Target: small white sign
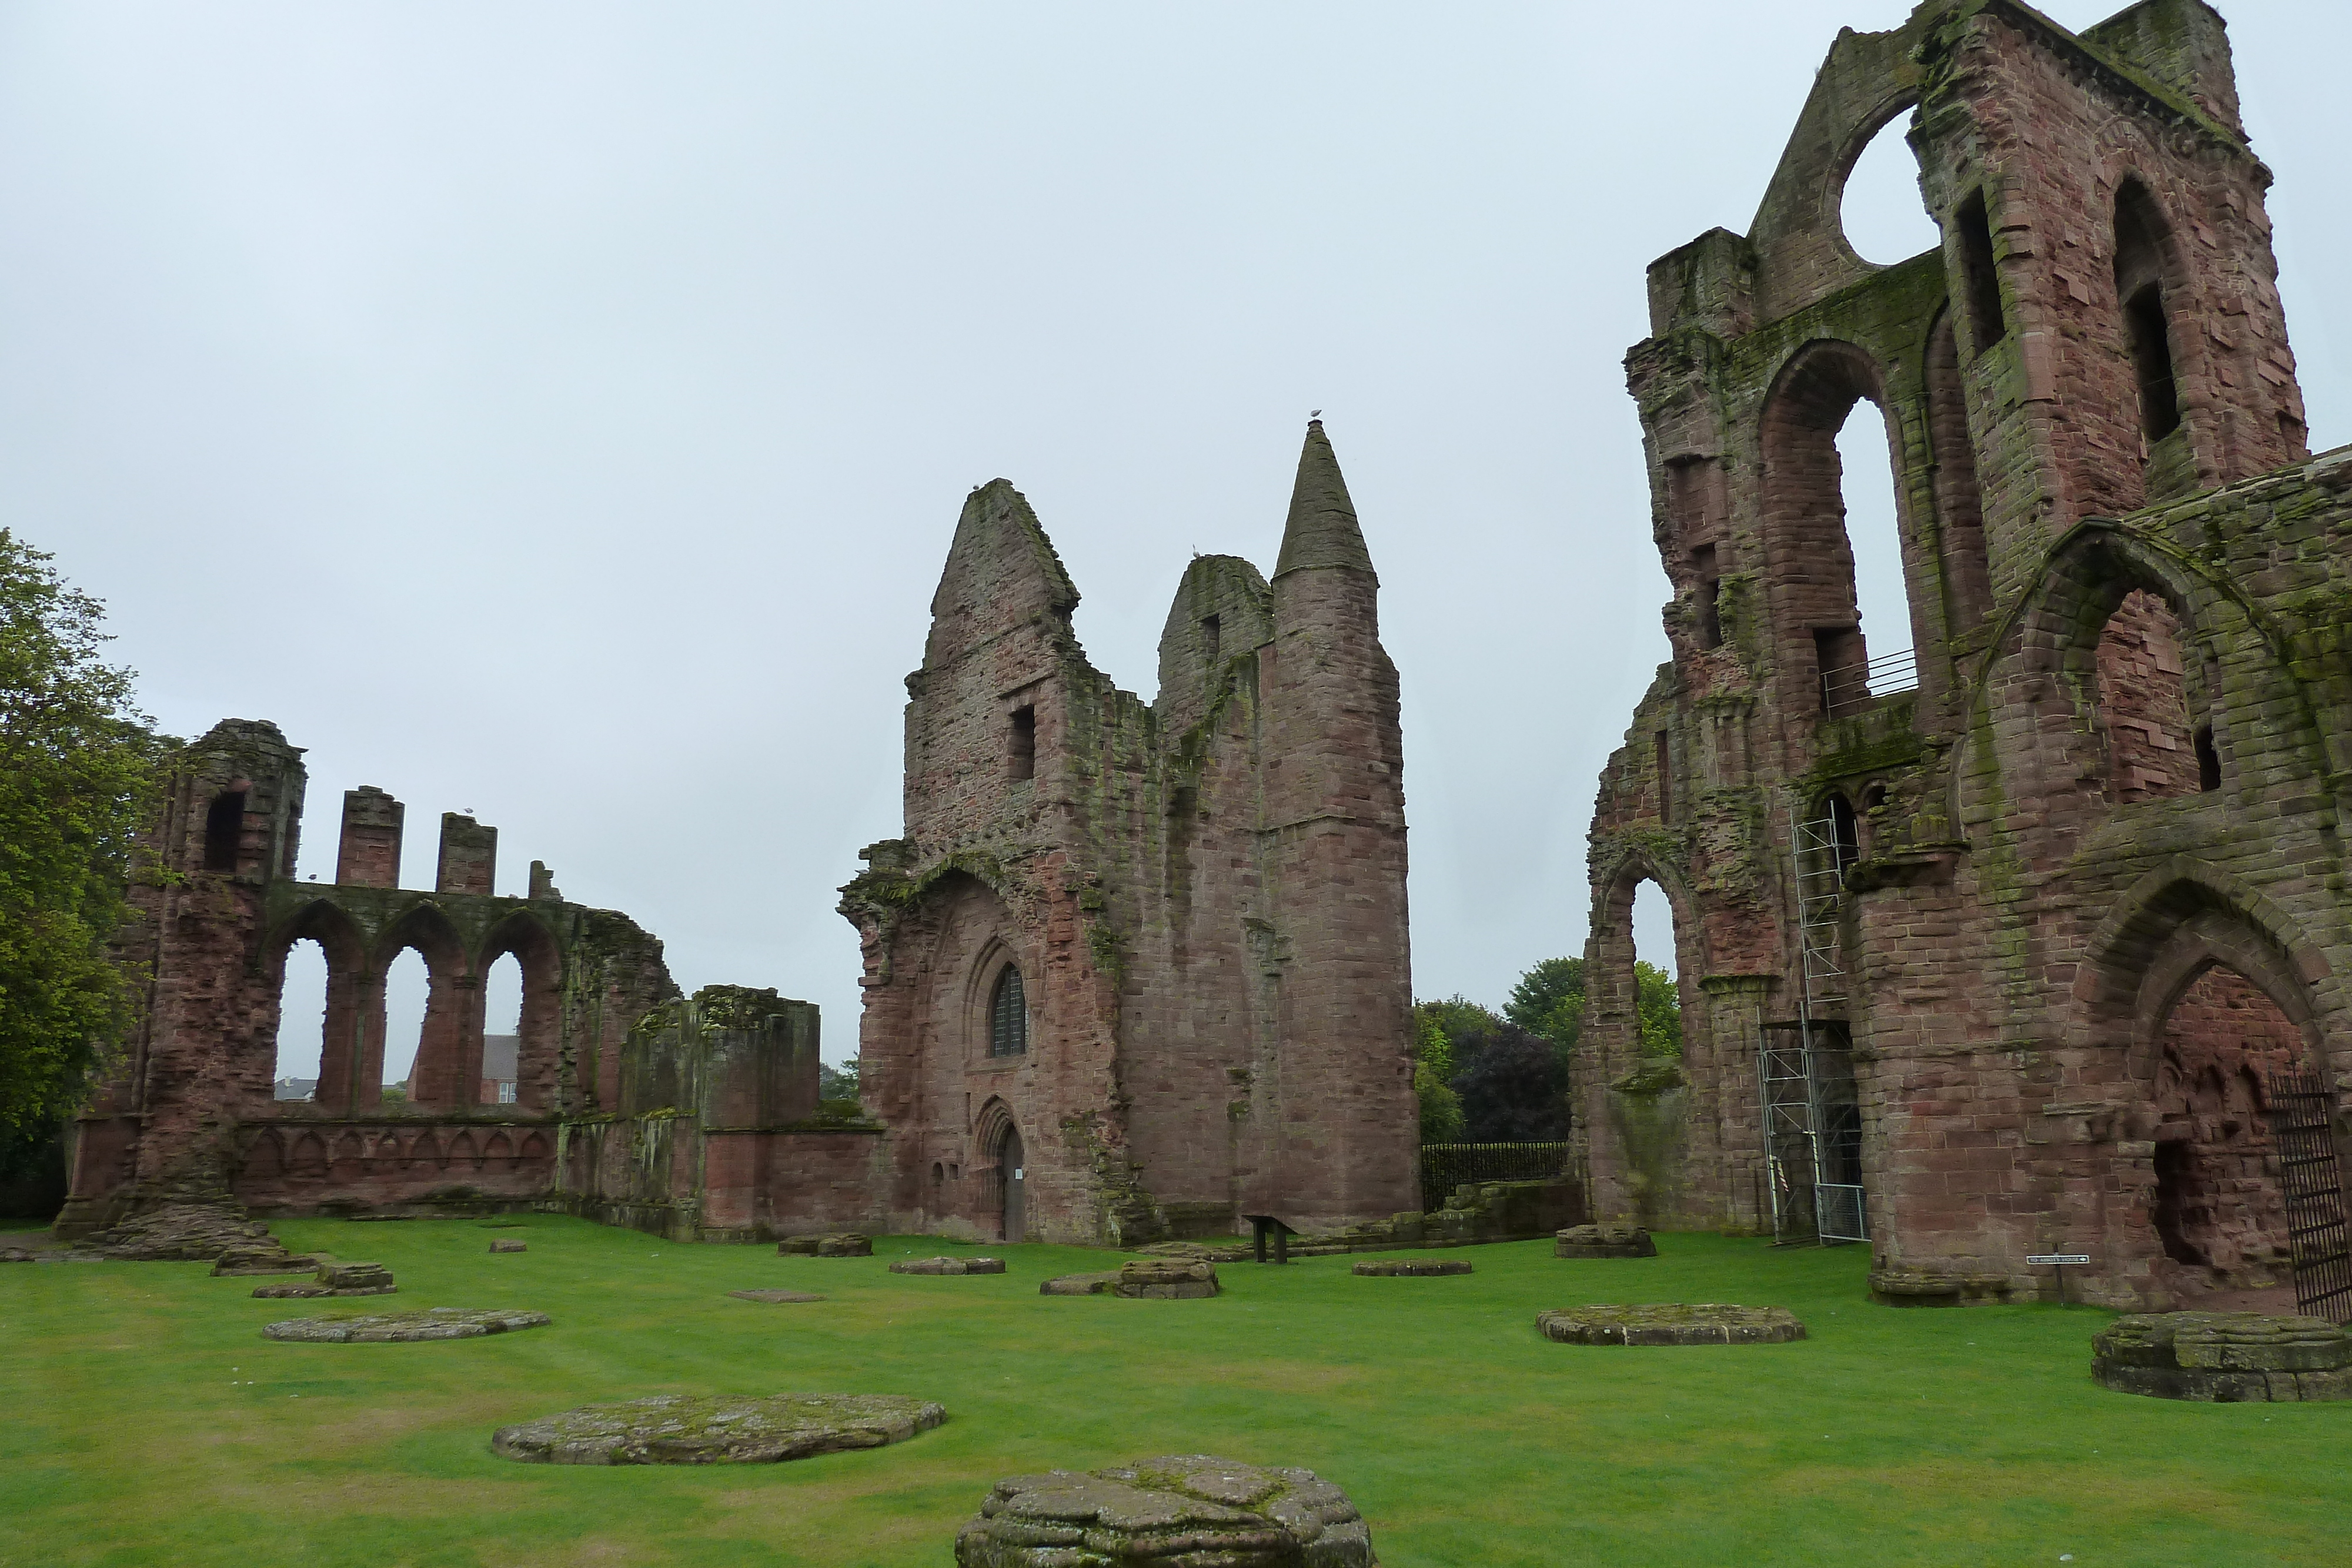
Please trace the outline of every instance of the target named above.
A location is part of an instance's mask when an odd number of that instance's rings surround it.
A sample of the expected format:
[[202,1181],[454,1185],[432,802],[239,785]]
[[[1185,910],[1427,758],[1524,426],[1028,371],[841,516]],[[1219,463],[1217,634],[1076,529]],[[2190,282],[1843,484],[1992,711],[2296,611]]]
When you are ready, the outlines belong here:
[[2030,1255],[2023,1260],[2030,1266],[2062,1266],[2088,1264],[2093,1260],[2089,1255],[2066,1254],[2049,1254],[2045,1255]]

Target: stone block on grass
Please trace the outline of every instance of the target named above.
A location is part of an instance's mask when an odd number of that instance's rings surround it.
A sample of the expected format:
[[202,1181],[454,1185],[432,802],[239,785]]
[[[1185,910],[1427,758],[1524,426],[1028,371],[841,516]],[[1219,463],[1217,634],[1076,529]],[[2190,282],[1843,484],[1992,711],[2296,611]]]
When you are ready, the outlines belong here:
[[1203,1454],[1150,1458],[1087,1473],[1056,1470],[1000,1480],[956,1538],[955,1561],[960,1568],[1089,1568],[1115,1563],[1159,1562],[1234,1568],[1377,1568],[1368,1526],[1342,1490],[1305,1469],[1255,1466]]
[[2201,1402],[2302,1402],[2352,1399],[2352,1333],[2320,1318],[2241,1312],[2179,1312],[2119,1316],[2094,1337],[2092,1375],[2101,1385],[2119,1392]]
[[1805,1326],[1785,1309],[1720,1304],[1603,1304],[1546,1312],[1537,1315],[1537,1325],[1548,1339],[1568,1343],[1640,1346],[1654,1345],[1742,1344],[1784,1343],[1806,1338]]
[[1128,1299],[1195,1299],[1217,1296],[1220,1287],[1214,1264],[1205,1260],[1155,1258],[1127,1262],[1119,1270],[1112,1293]]
[[587,1406],[497,1430],[490,1442],[493,1452],[516,1460],[583,1465],[772,1463],[903,1441],[942,1423],[946,1411],[937,1403],[886,1395],[782,1394],[763,1396],[667,1396]]
[[732,1291],[727,1293],[732,1298],[770,1304],[803,1303],[821,1301],[827,1299],[821,1294],[782,1289],[751,1289]]
[[872,1255],[871,1238],[858,1233],[830,1233],[787,1238],[778,1243],[779,1255],[830,1257],[864,1257]]
[[527,1243],[520,1239],[495,1239],[489,1244],[488,1249],[491,1254],[520,1253],[527,1251]]
[[1588,1224],[1563,1228],[1556,1233],[1555,1252],[1558,1258],[1577,1260],[1647,1258],[1656,1256],[1654,1242],[1644,1227],[1620,1224]]
[[1075,1273],[1048,1279],[1041,1284],[1040,1293],[1048,1296],[1069,1296],[1109,1293],[1120,1279],[1120,1270]]
[[940,1256],[928,1259],[896,1261],[888,1265],[888,1271],[897,1274],[934,1276],[957,1276],[1005,1273],[1005,1262],[1002,1260],[982,1257],[965,1259]]
[[1465,1260],[1387,1260],[1356,1262],[1352,1268],[1352,1274],[1371,1277],[1436,1277],[1471,1274],[1474,1270],[1472,1264]]
[[312,1283],[258,1287],[252,1292],[255,1297],[278,1299],[367,1296],[395,1293],[397,1287],[390,1271],[375,1262],[344,1264],[320,1264]]
[[291,1253],[272,1241],[267,1244],[231,1247],[223,1250],[211,1271],[213,1277],[249,1277],[297,1273],[315,1273],[322,1265],[320,1258]]
[[375,1313],[334,1313],[270,1323],[262,1330],[266,1338],[292,1343],[364,1343],[433,1342],[473,1337],[549,1325],[547,1314],[520,1311],[436,1308],[421,1311]]

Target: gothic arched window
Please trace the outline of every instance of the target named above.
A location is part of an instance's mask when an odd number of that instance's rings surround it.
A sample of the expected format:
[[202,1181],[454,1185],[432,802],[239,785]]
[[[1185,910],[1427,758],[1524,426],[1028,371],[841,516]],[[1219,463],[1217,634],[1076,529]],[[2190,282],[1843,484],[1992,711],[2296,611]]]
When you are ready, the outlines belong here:
[[1024,984],[1018,967],[1009,963],[1003,967],[995,985],[990,1009],[990,1056],[1003,1057],[1025,1053],[1027,1042],[1027,1021]]

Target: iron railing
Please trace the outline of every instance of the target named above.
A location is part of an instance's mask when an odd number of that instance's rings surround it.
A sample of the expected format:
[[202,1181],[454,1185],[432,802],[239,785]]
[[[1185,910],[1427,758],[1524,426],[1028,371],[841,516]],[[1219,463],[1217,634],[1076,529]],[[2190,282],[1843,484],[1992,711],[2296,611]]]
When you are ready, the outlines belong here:
[[1866,664],[1822,673],[1822,711],[1833,715],[1848,713],[1868,701],[1917,690],[1919,682],[1916,651],[1908,648],[1871,659]]
[[2292,1068],[2269,1074],[2267,1114],[2278,1162],[2298,1312],[2341,1324],[2352,1320],[2352,1229],[2347,1229],[2346,1197],[2334,1133],[2331,1100],[2316,1072],[2307,1068]]
[[1555,1179],[1567,1172],[1570,1145],[1565,1142],[1424,1144],[1419,1147],[1420,1184],[1424,1207],[1438,1207],[1462,1185],[1487,1182]]

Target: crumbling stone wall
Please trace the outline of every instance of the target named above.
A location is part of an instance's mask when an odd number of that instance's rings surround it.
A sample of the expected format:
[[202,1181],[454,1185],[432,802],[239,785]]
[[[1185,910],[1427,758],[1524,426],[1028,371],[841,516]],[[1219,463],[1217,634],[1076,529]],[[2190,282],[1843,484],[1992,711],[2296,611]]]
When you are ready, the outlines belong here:
[[[1629,883],[1653,876],[1675,905],[1692,1116],[1675,1223],[1752,1229],[1767,1222],[1756,1057],[1759,1030],[1795,1018],[1801,984],[1789,823],[1843,807],[1837,992],[1815,1011],[1852,1034],[1872,1244],[1884,1269],[2006,1280],[2016,1294],[2047,1290],[2026,1253],[2085,1251],[2093,1300],[2152,1307],[2247,1281],[2274,1248],[2243,1105],[2198,1092],[2205,1062],[2308,1061],[2340,1085],[2352,1059],[2340,978],[2352,955],[2338,829],[2351,744],[2352,454],[2309,459],[2262,196],[2270,177],[2244,141],[2221,17],[2199,0],[2150,0],[2077,36],[2011,0],[1929,0],[1894,31],[1840,36],[1748,235],[1713,231],[1650,268],[1653,336],[1627,356],[1653,478],[1653,532],[1675,592],[1664,615],[1672,652],[1601,779],[1592,831],[1591,988],[1577,1082],[1579,1148],[1599,1218],[1631,1218],[1638,1195],[1601,1097],[1633,1062],[1635,1021],[1610,977],[1630,966]],[[1865,627],[1856,612],[1833,436],[1861,399],[1885,417],[1909,624]],[[1844,173],[1878,129],[1904,112],[1941,247],[1888,268],[1855,256],[1836,221]],[[2207,975],[2226,971],[2281,1018],[2234,1044],[2205,1039]],[[2167,1255],[2183,1166],[2207,1174],[2202,1263]],[[1870,683],[1868,661],[1909,646],[1917,679]]]
[[570,1211],[685,1240],[764,1240],[806,1229],[873,1224],[884,1176],[881,1126],[860,1118],[827,1114],[818,1100],[819,1018],[814,1004],[781,998],[775,991],[719,985],[661,1003],[641,1018],[625,1043],[620,1095],[607,1111],[564,1121],[558,1160],[563,1202]]
[[[1024,498],[1000,480],[967,501],[939,589],[922,667],[908,678],[905,837],[871,847],[841,906],[861,933],[866,997],[860,1040],[865,1104],[892,1130],[891,1227],[998,1237],[1017,1169],[1021,1228],[1045,1239],[1138,1242],[1168,1236],[1227,1235],[1253,1213],[1319,1233],[1416,1208],[1397,674],[1377,639],[1377,580],[1328,439],[1310,426],[1273,581],[1238,558],[1198,557],[1185,571],[1160,641],[1159,697],[1149,706],[1090,667],[1070,630],[1077,593]],[[1024,1045],[1008,1051],[997,1001],[1016,975]]]
[[[63,1232],[83,1234],[168,1194],[243,1203],[262,1213],[351,1213],[556,1201],[563,1153],[618,1119],[677,1121],[678,1166],[636,1201],[697,1213],[715,1204],[717,1229],[753,1229],[816,1207],[866,1211],[824,1177],[830,1155],[779,1157],[775,1142],[816,1111],[816,1009],[765,992],[723,992],[775,1004],[748,1033],[697,1029],[686,1049],[660,1025],[684,1013],[657,942],[624,915],[566,903],[545,867],[533,863],[527,899],[496,895],[497,831],[462,816],[443,817],[437,887],[399,887],[403,810],[383,789],[347,792],[334,884],[293,877],[304,790],[301,755],[272,724],[231,718],[180,753],[159,821],[142,841],[121,952],[149,983],[139,1033],[76,1127]],[[272,1098],[287,949],[308,937],[328,956],[319,1093],[304,1103]],[[383,1096],[383,972],[407,949],[425,956],[429,1000],[406,1101]],[[523,969],[514,1105],[482,1105],[482,977],[507,954]],[[589,1182],[571,1196],[583,1209],[603,1204],[602,1188]]]

